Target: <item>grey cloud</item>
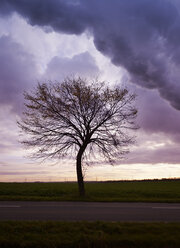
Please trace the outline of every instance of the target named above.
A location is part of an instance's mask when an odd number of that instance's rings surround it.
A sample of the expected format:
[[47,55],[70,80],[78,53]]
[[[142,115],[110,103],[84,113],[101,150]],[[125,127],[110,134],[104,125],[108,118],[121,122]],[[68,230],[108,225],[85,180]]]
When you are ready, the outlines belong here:
[[74,56],[71,58],[63,57],[59,57],[57,56],[53,58],[52,59],[47,66],[47,70],[46,71],[44,77],[52,81],[56,80],[59,81],[70,75],[74,76],[78,76],[80,75],[84,77],[92,77],[92,78],[97,76],[99,72],[99,70],[94,59],[88,52],[83,52],[85,53],[78,54]]
[[19,111],[18,110],[22,104],[22,96],[23,90],[28,89],[32,84],[35,80],[38,74],[36,68],[35,62],[33,60],[32,56],[26,52],[24,50],[20,45],[16,43],[8,36],[2,36],[0,39],[0,103],[3,107],[4,104],[11,105],[15,111]]
[[124,162],[125,161],[121,161],[122,164],[133,164],[137,163],[148,164],[166,163],[173,164],[179,164],[180,158],[179,148],[179,144],[176,144],[172,145],[168,145],[154,149],[146,149],[146,147],[143,148],[145,149],[138,149],[138,150],[133,152],[133,151],[129,154],[128,159]]
[[13,111],[20,113],[22,109],[23,103],[23,91],[29,90],[36,84],[38,80],[46,79],[47,80],[61,80],[65,77],[70,75],[74,76],[79,75],[87,77],[88,75],[93,77],[98,75],[99,70],[93,57],[87,52],[82,53],[76,55],[71,58],[67,58],[55,57],[51,60],[47,66],[47,70],[43,76],[38,73],[36,62],[31,54],[25,51],[21,45],[13,41],[10,36],[2,36],[0,39],[0,104],[2,108],[4,104],[5,105],[11,105]]
[[[114,165],[114,166],[118,165],[126,165],[133,164],[131,165],[138,164],[159,164],[157,163],[166,164],[175,164],[179,165],[180,161],[179,144],[175,143],[174,143],[170,145],[166,144],[162,147],[158,147],[158,146],[151,149],[150,148],[145,146],[136,147],[136,150],[132,150],[128,155],[127,157],[126,155],[121,159],[117,159]],[[89,162],[89,166],[94,166],[109,165],[109,163],[104,161],[105,160],[96,160]],[[128,166],[126,170],[130,169],[128,168]]]
[[[5,153],[3,152],[9,151],[9,146],[4,144],[0,143],[0,153]],[[2,137],[1,138],[2,140]]]
[[85,30],[87,25],[86,21],[88,18],[86,14],[82,9],[79,4],[73,4],[73,1],[51,0],[44,1],[38,0],[32,0],[28,1],[24,0],[1,0],[0,5],[2,15],[10,14],[15,11],[22,15],[28,20],[30,24],[48,27],[52,27],[53,29],[58,31],[60,30],[66,33],[73,33],[80,34]]
[[149,91],[146,89],[138,88],[134,89],[134,86],[132,91],[135,91],[137,95],[141,96],[137,98],[137,106],[139,113],[137,121],[139,125],[145,132],[150,133],[165,133],[165,134],[178,142],[180,142],[180,116],[179,111],[171,107],[168,102],[167,103],[164,99],[160,98],[158,92],[154,90]]
[[[180,50],[176,40],[180,40],[177,35],[177,31],[180,26],[180,21],[178,13],[173,5],[166,1],[145,1],[138,0],[134,1],[122,1],[111,6],[106,2],[106,8],[109,9],[112,20],[102,22],[103,25],[98,25],[94,29],[95,43],[97,48],[103,53],[110,57],[114,64],[123,66],[131,73],[131,81],[137,84],[150,89],[157,88],[161,96],[169,101],[173,107],[180,109],[180,91],[179,80],[180,74],[177,70],[180,56],[178,54]],[[119,11],[118,13],[113,11],[115,6]],[[110,27],[114,27],[111,30]]]
[[150,0],[115,0],[111,1],[107,0],[81,0],[77,1],[49,0],[44,1],[36,0],[27,1],[23,0],[1,0],[0,6],[2,14],[12,13],[14,10],[23,16],[33,25],[39,25],[45,27],[49,26],[56,31],[74,34],[79,34],[87,30],[94,36],[94,43],[97,49],[105,55],[111,58],[112,62],[116,65],[125,67],[129,72],[131,76],[131,81],[146,88],[156,88],[164,99],[168,100],[173,107],[180,110],[180,85],[179,83],[180,73],[178,69],[180,61],[180,49],[179,45],[180,39],[180,26],[179,5],[176,0],[158,0],[154,1]]
[[0,167],[4,167],[8,166],[8,164],[4,162],[0,161]]
[[44,171],[36,171],[38,172],[34,171],[2,171],[1,170],[0,175],[27,175],[25,176],[30,175],[35,175],[44,174],[48,174],[48,172]]

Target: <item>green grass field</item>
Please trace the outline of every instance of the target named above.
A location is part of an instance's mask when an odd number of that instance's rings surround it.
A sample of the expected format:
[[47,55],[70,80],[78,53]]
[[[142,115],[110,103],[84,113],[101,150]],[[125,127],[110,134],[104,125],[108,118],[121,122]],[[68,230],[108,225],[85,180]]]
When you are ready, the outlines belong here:
[[76,222],[72,223],[62,222],[14,222],[0,222],[0,248],[17,248],[15,247],[23,248],[64,248],[110,248],[108,247],[126,248],[180,248],[180,223],[137,223],[116,223],[94,222],[89,223],[87,222]]
[[79,198],[78,193],[77,183],[0,183],[0,200],[24,200],[61,201],[103,201],[111,202],[115,201],[120,202],[180,202],[180,180],[160,180],[138,181],[105,182],[101,183],[85,183],[86,191],[86,197],[83,199]]
[[[84,222],[70,222],[22,221],[0,221],[0,248],[35,248],[33,247],[42,248],[67,248],[85,248],[115,248],[179,248],[180,246],[180,223],[130,223]],[[86,189],[87,195],[84,201],[115,201],[166,202],[180,202],[180,180],[155,180],[153,181],[137,181],[93,183],[86,183]],[[78,197],[78,192],[77,183],[0,183],[0,200],[44,200],[67,201],[74,201],[83,200]]]

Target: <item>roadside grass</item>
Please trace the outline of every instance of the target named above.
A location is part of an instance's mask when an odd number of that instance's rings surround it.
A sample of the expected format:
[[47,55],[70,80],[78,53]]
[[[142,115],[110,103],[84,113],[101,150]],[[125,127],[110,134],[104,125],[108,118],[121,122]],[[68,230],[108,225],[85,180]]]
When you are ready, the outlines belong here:
[[180,179],[176,179],[172,180],[158,180],[136,181],[103,182],[90,182],[85,183],[86,191],[86,197],[82,199],[78,195],[78,190],[77,183],[10,183],[0,183],[0,200],[19,200],[42,201],[84,201],[117,202],[171,202],[180,202]]
[[35,221],[31,222],[23,221],[8,221],[4,222],[0,222],[0,248],[35,248],[33,247],[42,248],[62,248],[72,248],[107,248],[111,247],[112,248],[116,247],[121,248],[152,248],[180,248],[180,223],[121,223],[117,222],[113,223],[101,222],[41,222]]

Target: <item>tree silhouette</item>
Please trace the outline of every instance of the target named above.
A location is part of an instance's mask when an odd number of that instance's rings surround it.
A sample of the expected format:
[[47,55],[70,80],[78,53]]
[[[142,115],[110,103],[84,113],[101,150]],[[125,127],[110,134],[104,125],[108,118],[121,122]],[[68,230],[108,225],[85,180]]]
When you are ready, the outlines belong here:
[[67,78],[61,83],[50,84],[43,83],[38,85],[32,93],[25,92],[25,112],[18,124],[24,133],[29,135],[21,142],[29,148],[34,148],[34,156],[38,158],[62,158],[68,156],[70,150],[76,157],[76,170],[80,196],[84,196],[85,192],[82,166],[82,162],[86,155],[90,155],[93,152],[101,155],[111,163],[112,163],[128,151],[128,147],[134,139],[127,134],[127,129],[136,129],[134,121],[137,115],[137,111],[132,104],[135,96],[127,91],[127,89],[121,89],[117,87],[112,88],[103,83],[97,81],[89,83],[88,81],[81,78],[75,79]]

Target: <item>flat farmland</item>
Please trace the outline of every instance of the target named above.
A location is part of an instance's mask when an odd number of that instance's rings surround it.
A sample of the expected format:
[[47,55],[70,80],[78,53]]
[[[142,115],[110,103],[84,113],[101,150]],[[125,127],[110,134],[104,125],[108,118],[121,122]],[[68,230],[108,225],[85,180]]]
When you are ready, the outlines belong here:
[[86,197],[82,199],[78,195],[78,190],[77,183],[58,183],[60,182],[52,183],[0,183],[0,200],[12,200],[35,201],[83,201],[106,202],[159,202],[176,203],[180,202],[180,179],[175,179],[173,180],[155,180],[133,181],[99,182],[89,182],[85,183],[86,193]]

